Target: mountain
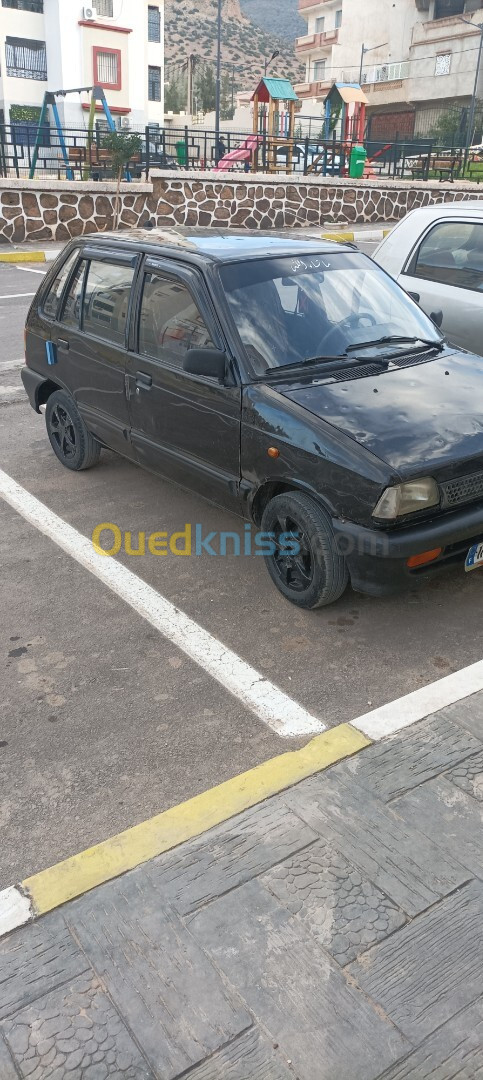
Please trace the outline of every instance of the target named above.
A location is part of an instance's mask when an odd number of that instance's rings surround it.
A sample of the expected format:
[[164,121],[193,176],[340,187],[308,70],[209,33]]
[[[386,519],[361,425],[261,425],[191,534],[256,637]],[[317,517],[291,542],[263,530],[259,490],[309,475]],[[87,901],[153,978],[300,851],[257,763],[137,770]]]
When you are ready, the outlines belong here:
[[298,0],[240,0],[240,6],[243,13],[257,26],[270,35],[275,35],[287,41],[292,45],[297,37],[307,33],[307,23],[299,13]]
[[[297,32],[297,0],[223,0],[222,53],[224,72],[234,71],[236,89],[250,89],[263,73],[264,58],[269,58],[276,49],[281,54],[270,66],[269,73],[273,76],[286,76],[293,82],[303,80],[304,70],[294,53],[294,37]],[[189,54],[196,55],[198,68],[205,62],[211,64],[216,60],[217,14],[217,0],[166,0],[165,54],[168,80],[183,78]],[[280,4],[284,4],[284,16],[280,17]]]

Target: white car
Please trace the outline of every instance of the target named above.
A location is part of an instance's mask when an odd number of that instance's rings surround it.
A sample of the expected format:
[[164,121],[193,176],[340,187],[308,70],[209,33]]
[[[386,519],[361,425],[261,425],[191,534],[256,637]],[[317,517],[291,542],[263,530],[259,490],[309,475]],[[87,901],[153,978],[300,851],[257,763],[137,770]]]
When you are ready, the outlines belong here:
[[451,343],[479,354],[483,353],[483,200],[434,205],[409,212],[377,248],[373,257],[420,305],[429,316],[442,312],[442,331]]

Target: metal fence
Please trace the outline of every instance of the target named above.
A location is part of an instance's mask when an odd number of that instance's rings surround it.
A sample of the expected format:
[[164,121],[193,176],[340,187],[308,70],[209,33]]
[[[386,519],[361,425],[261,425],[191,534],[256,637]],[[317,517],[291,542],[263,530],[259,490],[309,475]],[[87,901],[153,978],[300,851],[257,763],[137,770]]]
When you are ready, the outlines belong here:
[[[346,176],[350,174],[350,164],[354,143],[334,138],[327,140],[309,135],[291,138],[222,130],[217,144],[215,132],[200,128],[148,128],[140,132],[141,150],[129,164],[127,178],[148,179],[152,169],[215,170],[218,159],[235,151],[234,159],[227,166],[234,172],[251,171],[297,175]],[[483,154],[474,149],[466,162],[462,142],[452,145],[421,137],[384,139],[372,139],[366,142],[369,170],[365,174],[373,177],[427,180],[436,178],[453,180],[465,176],[478,180],[483,173]],[[68,167],[64,160],[57,130],[44,125],[35,177],[67,178],[100,180],[113,178],[111,153],[103,147],[105,131],[101,122],[97,122],[91,145],[86,129],[64,129],[63,133],[68,159]],[[37,130],[34,124],[19,122],[12,125],[0,125],[0,177],[27,178],[30,170]]]

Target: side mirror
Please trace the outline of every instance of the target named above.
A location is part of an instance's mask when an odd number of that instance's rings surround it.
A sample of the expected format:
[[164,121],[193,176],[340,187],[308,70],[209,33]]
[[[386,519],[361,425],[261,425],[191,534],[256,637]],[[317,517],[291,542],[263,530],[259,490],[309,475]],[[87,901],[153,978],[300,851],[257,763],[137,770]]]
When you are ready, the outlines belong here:
[[434,324],[439,328],[441,328],[443,321],[443,311],[431,312],[430,317]]
[[183,362],[183,368],[186,372],[197,375],[217,379],[220,383],[224,382],[226,369],[226,356],[225,352],[219,350],[206,348],[194,348],[187,351],[186,355]]
[[419,304],[420,300],[420,294],[416,292],[410,291],[408,291],[408,295],[417,303]]

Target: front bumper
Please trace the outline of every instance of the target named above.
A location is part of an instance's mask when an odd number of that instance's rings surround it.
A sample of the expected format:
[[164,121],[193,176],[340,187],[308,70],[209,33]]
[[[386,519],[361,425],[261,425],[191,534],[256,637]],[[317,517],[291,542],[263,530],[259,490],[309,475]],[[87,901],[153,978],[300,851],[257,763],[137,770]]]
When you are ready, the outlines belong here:
[[[352,522],[337,520],[332,521],[338,551],[345,557],[354,590],[373,595],[382,595],[412,587],[455,565],[464,565],[465,558],[471,545],[483,539],[483,504],[478,504],[408,527],[387,531],[366,528]],[[411,569],[406,565],[409,557],[442,547],[443,552],[436,560],[416,569]]]

